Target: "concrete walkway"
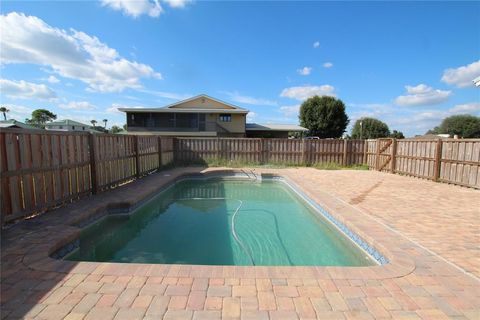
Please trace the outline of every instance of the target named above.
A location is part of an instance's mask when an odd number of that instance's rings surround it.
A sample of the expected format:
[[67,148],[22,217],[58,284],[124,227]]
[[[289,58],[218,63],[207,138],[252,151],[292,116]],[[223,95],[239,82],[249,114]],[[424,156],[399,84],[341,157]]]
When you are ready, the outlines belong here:
[[389,258],[390,263],[384,266],[362,267],[247,267],[131,264],[74,262],[53,259],[48,255],[77,237],[81,229],[75,225],[102,215],[109,210],[130,206],[185,173],[200,172],[201,168],[183,168],[155,174],[126,186],[78,202],[21,223],[2,231],[1,256],[1,319],[142,319],[366,319],[384,318],[403,319],[480,319],[479,245],[480,191],[378,172],[360,171],[322,171],[310,168],[290,169],[249,169],[260,173],[270,173],[282,176],[296,184],[308,195]]

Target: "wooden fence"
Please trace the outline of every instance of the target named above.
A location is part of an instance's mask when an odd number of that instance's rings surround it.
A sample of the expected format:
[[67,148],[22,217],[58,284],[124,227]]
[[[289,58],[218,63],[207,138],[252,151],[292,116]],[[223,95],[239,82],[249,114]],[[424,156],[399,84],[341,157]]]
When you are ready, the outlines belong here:
[[212,138],[174,138],[174,156],[176,162],[185,164],[194,163],[202,163],[206,164],[210,161],[219,159],[249,163],[273,163],[303,165],[312,165],[326,163],[334,163],[342,165],[367,164],[371,170],[401,174],[480,189],[480,139],[406,139],[398,140],[389,138],[372,140],[328,140],[269,139]]
[[366,145],[367,163],[370,169],[387,172],[401,174],[442,182],[480,189],[480,139],[404,139],[400,140],[392,139],[378,139],[376,140],[367,140]]
[[217,138],[174,138],[155,136],[114,135],[15,129],[0,129],[1,217],[2,225],[7,222],[37,213],[84,196],[104,191],[147,174],[173,162],[179,164],[202,163],[220,159],[248,163],[272,163],[302,165],[311,165],[325,163],[336,163],[342,165],[367,164],[372,170],[401,174],[480,189],[480,139],[447,140],[388,139],[366,140],[324,140]]
[[173,138],[153,136],[144,136],[93,134],[86,133],[13,129],[1,129],[0,134],[1,198],[1,224],[37,213],[87,195],[103,191],[144,175],[172,162],[173,158]]
[[304,165],[309,165],[321,163],[335,163],[343,165],[363,164],[365,155],[364,150],[365,141],[361,140],[316,140],[282,139],[238,138],[176,138],[174,142],[174,153],[175,161],[181,163],[207,163],[213,160],[222,159],[228,161],[235,161],[247,163],[274,163]]

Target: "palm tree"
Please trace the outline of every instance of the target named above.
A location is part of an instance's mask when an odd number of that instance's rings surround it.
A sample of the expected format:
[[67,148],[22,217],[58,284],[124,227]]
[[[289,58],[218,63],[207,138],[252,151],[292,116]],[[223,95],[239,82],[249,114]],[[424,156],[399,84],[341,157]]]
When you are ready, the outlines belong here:
[[7,120],[6,113],[8,113],[10,110],[5,107],[0,107],[0,112],[4,113],[3,114],[5,122]]
[[104,128],[106,129],[107,124],[108,120],[109,119],[104,119],[102,120],[104,123]]
[[92,120],[90,121],[92,124],[92,125],[94,129],[97,122],[96,120]]

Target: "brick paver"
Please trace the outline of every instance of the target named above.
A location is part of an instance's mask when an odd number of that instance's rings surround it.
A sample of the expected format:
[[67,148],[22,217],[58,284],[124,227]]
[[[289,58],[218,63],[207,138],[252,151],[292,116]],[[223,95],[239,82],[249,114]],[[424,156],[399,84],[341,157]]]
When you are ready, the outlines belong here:
[[170,176],[152,175],[140,181],[78,202],[40,216],[2,231],[1,254],[1,319],[233,319],[480,319],[480,267],[478,237],[480,226],[480,191],[383,173],[363,171],[323,171],[312,169],[252,169],[259,173],[272,173],[285,177],[387,256],[391,262],[384,266],[354,268],[340,267],[257,267],[157,265],[72,262],[50,259],[47,254],[77,236],[79,228],[73,226],[98,210],[98,206],[116,202],[131,203],[146,197],[161,186],[187,172],[198,172],[198,168],[170,169]]

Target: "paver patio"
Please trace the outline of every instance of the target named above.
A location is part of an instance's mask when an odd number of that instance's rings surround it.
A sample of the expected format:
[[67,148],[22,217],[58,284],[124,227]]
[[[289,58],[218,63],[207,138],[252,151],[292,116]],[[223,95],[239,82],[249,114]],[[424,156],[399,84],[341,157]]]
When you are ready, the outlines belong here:
[[406,319],[480,319],[480,264],[479,245],[480,191],[378,172],[364,171],[322,171],[310,168],[288,169],[248,169],[256,172],[277,174],[291,181],[388,257],[389,265],[357,268],[347,267],[259,267],[160,265],[74,262],[51,259],[48,255],[77,237],[80,229],[73,225],[111,209],[128,206],[185,173],[198,172],[202,168],[183,168],[161,172],[125,186],[75,203],[18,224],[2,231],[1,256],[1,319],[33,318],[38,319],[259,319],[364,319],[383,318]]

